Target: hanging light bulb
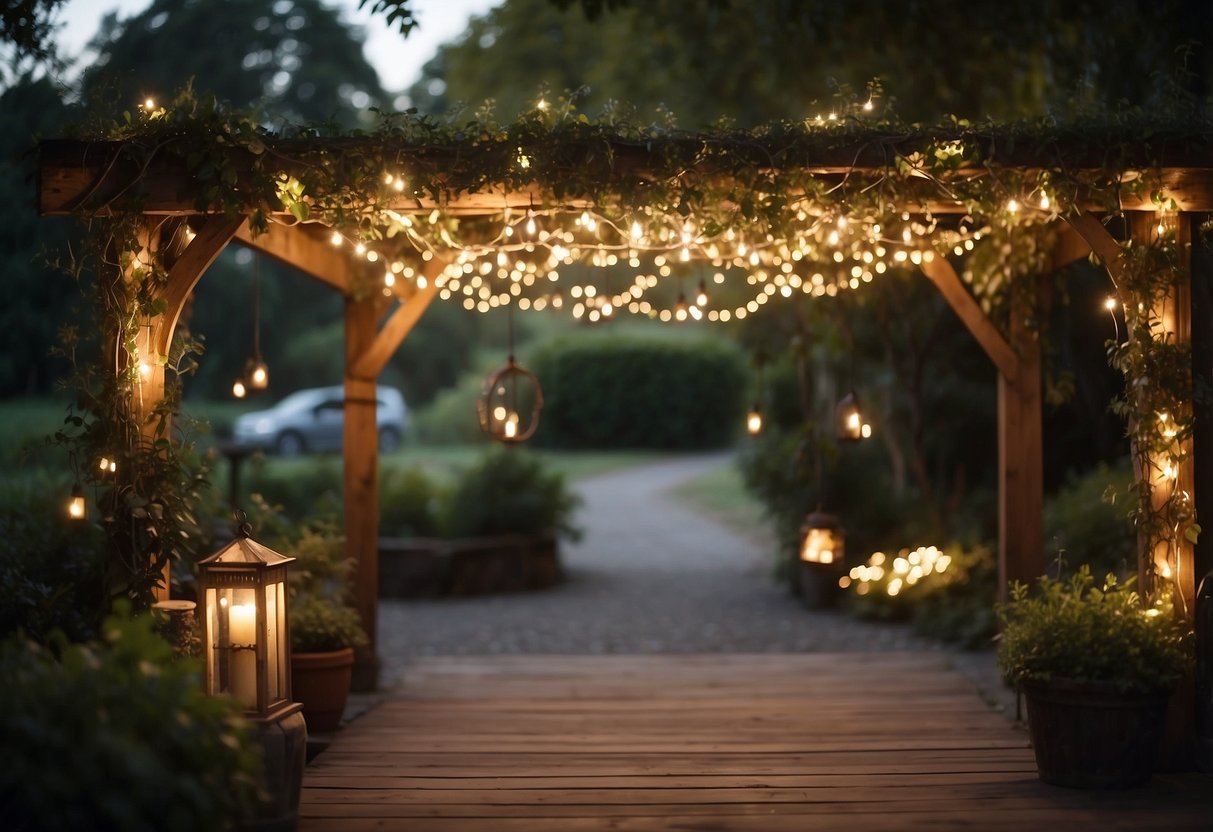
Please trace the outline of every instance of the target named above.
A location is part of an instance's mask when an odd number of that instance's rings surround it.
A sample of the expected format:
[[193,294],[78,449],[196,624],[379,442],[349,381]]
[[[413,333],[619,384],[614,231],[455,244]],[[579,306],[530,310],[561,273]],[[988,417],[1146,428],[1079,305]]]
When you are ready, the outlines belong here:
[[238,399],[242,399],[246,397],[248,391],[244,381],[242,378],[237,378],[233,383],[231,390],[233,396]]
[[261,391],[267,389],[269,382],[269,376],[268,367],[262,356],[260,348],[260,284],[261,280],[259,255],[254,252],[254,331],[253,354],[246,364],[246,368],[242,385],[244,393],[238,392],[234,384],[232,394],[241,399],[249,391]]
[[686,320],[689,314],[689,305],[684,293],[680,292],[674,309],[674,316],[677,321],[681,322]]
[[69,518],[74,521],[82,521],[87,519],[87,505],[85,500],[83,488],[79,482],[76,482],[71,491],[67,505],[67,513]]
[[747,433],[751,436],[757,436],[761,434],[763,429],[763,417],[759,406],[756,402],[749,410],[747,414],[746,425]]
[[700,307],[706,306],[709,300],[709,299],[706,289],[706,285],[703,279],[700,279],[697,290],[696,301],[696,305]]
[[104,455],[98,459],[98,469],[103,475],[116,473],[117,465],[116,460]]
[[266,364],[259,356],[255,356],[250,365],[248,376],[248,387],[253,390],[265,390],[268,386],[269,381],[268,368]]

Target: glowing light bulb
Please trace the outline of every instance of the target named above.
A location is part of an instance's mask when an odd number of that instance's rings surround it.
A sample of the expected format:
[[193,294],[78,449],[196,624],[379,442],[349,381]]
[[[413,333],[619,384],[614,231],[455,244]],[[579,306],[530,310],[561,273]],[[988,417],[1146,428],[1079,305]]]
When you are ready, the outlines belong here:
[[541,98],[536,104],[536,109],[542,111],[546,111],[548,108],[548,103],[545,98]]
[[1019,210],[1020,206],[1016,199],[1013,198],[1007,201],[1006,207],[1007,211],[1012,214],[1016,214]]
[[1104,306],[1107,311],[1112,312],[1117,308],[1118,303],[1116,299],[1112,296],[1108,296],[1104,302]]
[[364,243],[360,242],[355,245],[355,253],[360,256],[365,255],[367,249]]
[[149,112],[155,110],[155,100],[150,97],[145,99],[143,105],[145,110]]
[[525,229],[528,236],[534,236],[537,231],[537,225],[533,216],[529,217],[526,223]]
[[234,397],[238,399],[242,399],[246,397],[247,393],[246,385],[242,379],[236,379],[233,383],[231,390]]
[[872,434],[872,430],[871,425],[864,423],[861,428],[861,434],[862,438],[870,438]]
[[873,101],[870,99],[863,104],[862,110],[870,112],[874,106]]
[[1040,208],[1043,210],[1048,210],[1051,206],[1051,201],[1047,193],[1042,193],[1040,201]]
[[151,379],[152,374],[152,367],[150,363],[145,360],[140,360],[138,364],[139,375],[145,380]]
[[78,482],[73,488],[67,504],[67,512],[70,519],[80,521],[86,519],[87,513],[87,508],[82,487]]
[[643,230],[639,221],[633,221],[630,228],[630,235],[633,240],[640,240],[643,235]]
[[389,271],[384,274],[384,287],[390,288],[394,286],[396,281],[395,275]]
[[752,436],[756,436],[762,433],[763,425],[763,420],[761,412],[756,404],[748,413],[746,424],[747,433]]
[[517,414],[511,412],[508,417],[503,426],[504,436],[510,439],[516,438],[518,430],[518,418]]
[[337,231],[333,231],[330,237],[330,243],[334,246],[338,247],[342,245],[344,239],[341,234]]

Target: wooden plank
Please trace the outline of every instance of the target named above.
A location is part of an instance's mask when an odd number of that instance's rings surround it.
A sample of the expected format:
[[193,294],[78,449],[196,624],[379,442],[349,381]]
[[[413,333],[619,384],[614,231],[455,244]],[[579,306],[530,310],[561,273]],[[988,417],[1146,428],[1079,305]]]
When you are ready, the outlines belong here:
[[[165,153],[149,161],[121,142],[89,142],[50,140],[39,145],[38,210],[45,215],[71,213],[83,210],[120,210],[137,202],[145,213],[164,215],[195,214],[201,212],[192,177],[180,162]],[[1158,168],[1153,159],[1141,158],[1139,169],[1149,171],[1163,192],[1185,211],[1213,211],[1213,169],[1208,164],[1207,154],[1175,152],[1173,164]],[[810,173],[825,181],[841,181],[850,175],[884,175],[898,152],[890,142],[873,143],[817,151],[813,157],[791,158],[786,166]],[[427,213],[437,207],[458,214],[498,214],[506,207],[521,211],[544,200],[533,185],[506,192],[497,189],[443,194],[442,200],[404,195],[385,205],[401,212]],[[620,143],[606,151],[599,141],[587,149],[587,163],[618,182],[642,180],[652,176],[645,147]],[[326,141],[277,142],[282,160],[301,160],[283,165],[287,173],[291,164],[306,165],[307,153],[340,153],[343,145],[358,144],[358,139],[335,139]],[[457,152],[447,153],[421,148],[397,147],[396,154],[424,157],[424,164],[436,170],[450,170],[460,162]],[[937,213],[967,213],[967,205],[936,197],[924,180],[922,202],[912,207]],[[1119,195],[1120,210],[1153,210],[1150,193],[1138,192],[1128,175]],[[1093,158],[1086,165],[1081,158],[1066,165],[1075,176],[1099,175],[1106,163],[1103,158]],[[1010,154],[1002,161],[1029,174],[1040,171],[1041,159]],[[1075,203],[1087,210],[1107,210],[1108,197],[1079,194]],[[986,168],[967,168],[953,172],[956,178],[982,178],[990,175]],[[250,168],[241,151],[232,150],[232,163],[238,170]],[[259,209],[286,214],[280,205],[249,205],[247,211]],[[585,206],[587,201],[572,196],[568,205]]]
[[[1058,789],[1039,783],[1025,734],[982,705],[974,690],[935,653],[770,656],[496,657],[421,659],[406,670],[402,690],[414,698],[391,698],[347,728],[306,772],[300,829],[519,830],[747,830],[812,832],[850,827],[867,830],[1040,828],[1205,829],[1213,807],[1204,778],[1165,777],[1126,798]],[[462,685],[459,699],[445,696]]]

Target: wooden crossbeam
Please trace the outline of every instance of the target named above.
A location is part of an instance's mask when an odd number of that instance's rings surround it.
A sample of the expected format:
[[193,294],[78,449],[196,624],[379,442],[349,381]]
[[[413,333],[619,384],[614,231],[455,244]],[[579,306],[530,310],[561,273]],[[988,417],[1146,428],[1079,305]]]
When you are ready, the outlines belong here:
[[1019,360],[1014,350],[982,310],[977,302],[965,287],[955,270],[945,258],[938,256],[921,264],[922,271],[935,285],[965,326],[977,341],[1003,377],[1014,380],[1019,370]]
[[373,379],[377,377],[408,334],[416,324],[439,291],[431,278],[425,288],[417,291],[397,306],[381,329],[377,333],[372,341],[358,357],[347,373],[353,377],[363,379]]
[[155,343],[159,355],[168,355],[176,324],[187,300],[203,274],[246,221],[244,216],[230,217],[219,216],[209,219],[198,228],[193,239],[169,269],[166,283],[159,296],[165,303],[165,312],[156,326]]
[[295,268],[311,277],[327,284],[345,294],[349,294],[354,264],[348,252],[334,246],[311,233],[312,226],[288,226],[271,222],[267,231],[254,237],[246,224],[242,225],[235,237],[241,242]]

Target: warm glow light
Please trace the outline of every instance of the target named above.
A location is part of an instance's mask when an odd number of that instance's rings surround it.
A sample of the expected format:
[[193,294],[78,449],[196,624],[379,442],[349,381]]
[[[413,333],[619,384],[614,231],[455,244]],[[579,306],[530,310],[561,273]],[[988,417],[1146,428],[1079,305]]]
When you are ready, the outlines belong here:
[[861,434],[862,438],[870,438],[872,434],[872,430],[871,425],[864,423],[861,428]]
[[861,428],[861,418],[859,413],[852,411],[847,417],[847,426],[850,431],[859,431]]
[[545,98],[541,98],[536,104],[536,108],[541,111],[546,111],[548,108],[548,103]]
[[1049,197],[1047,193],[1042,193],[1040,201],[1040,208],[1043,210],[1047,210],[1051,207],[1051,202]]
[[155,102],[153,98],[149,97],[145,99],[143,106],[146,111],[151,111],[155,109]]
[[79,521],[85,519],[87,514],[87,510],[83,491],[81,486],[78,484],[73,487],[67,506],[67,512],[70,519]]
[[517,414],[511,413],[508,418],[504,423],[503,428],[504,436],[508,439],[516,438],[518,429]]
[[141,360],[138,365],[139,373],[142,378],[146,380],[151,378],[152,374],[152,368],[151,364],[144,360]]
[[754,436],[761,434],[763,427],[763,420],[761,412],[756,405],[749,412],[747,416],[746,428],[749,435]]
[[255,389],[263,389],[268,386],[268,368],[262,363],[258,363],[253,369],[250,378],[251,386]]
[[243,379],[236,379],[233,383],[231,391],[233,396],[238,399],[244,398],[247,394],[247,389]]
[[341,246],[343,242],[343,238],[339,231],[333,231],[330,237],[330,241],[333,246]]
[[1107,311],[1112,312],[1117,308],[1118,304],[1116,298],[1112,296],[1108,296],[1104,302],[1104,306]]
[[1006,208],[1009,213],[1014,214],[1018,212],[1020,207],[1018,201],[1013,198],[1006,203]]

